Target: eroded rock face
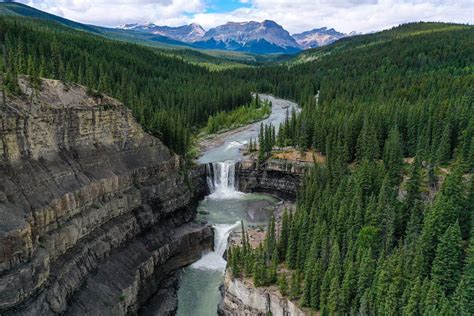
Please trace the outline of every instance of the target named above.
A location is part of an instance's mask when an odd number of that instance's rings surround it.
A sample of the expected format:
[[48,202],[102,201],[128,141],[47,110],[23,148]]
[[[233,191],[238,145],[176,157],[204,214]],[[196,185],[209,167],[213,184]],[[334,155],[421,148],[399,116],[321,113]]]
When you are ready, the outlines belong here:
[[223,299],[219,306],[219,315],[224,316],[236,316],[259,315],[263,316],[267,315],[280,316],[304,316],[306,314],[292,302],[285,298],[280,296],[278,292],[275,288],[256,288],[248,281],[230,277],[230,272],[226,271],[223,290]]
[[93,98],[81,87],[64,85],[58,81],[46,80],[40,93],[34,93],[28,89],[26,79],[20,82],[26,96],[16,99],[8,99],[6,108],[1,109],[0,148],[0,314],[52,314],[57,313],[103,315],[121,315],[138,312],[143,304],[159,290],[161,281],[167,278],[172,271],[197,259],[203,250],[212,248],[213,238],[212,228],[193,223],[196,203],[206,190],[204,169],[191,170],[186,178],[180,173],[180,159],[171,153],[159,140],[145,133],[132,117],[131,112],[115,100],[106,97]]
[[268,160],[262,168],[257,168],[257,162],[253,160],[244,160],[236,164],[236,175],[240,191],[245,192],[261,192],[270,194],[274,194],[282,198],[294,201],[296,198],[298,187],[302,181],[304,174],[308,168],[308,164],[301,164],[289,163],[278,160]]
[[[224,284],[221,288],[223,298],[219,305],[218,310],[219,315],[224,316],[270,315],[277,316],[302,316],[307,314],[286,297],[281,296],[276,287],[256,288],[250,280],[233,278],[227,269],[225,276]],[[277,160],[267,160],[264,165],[259,168],[257,166],[257,162],[253,160],[243,160],[236,165],[236,175],[240,190],[244,192],[260,192],[269,194],[273,194],[283,199],[295,201],[298,189],[302,181],[305,173],[308,169],[310,165],[303,163],[294,163]]]

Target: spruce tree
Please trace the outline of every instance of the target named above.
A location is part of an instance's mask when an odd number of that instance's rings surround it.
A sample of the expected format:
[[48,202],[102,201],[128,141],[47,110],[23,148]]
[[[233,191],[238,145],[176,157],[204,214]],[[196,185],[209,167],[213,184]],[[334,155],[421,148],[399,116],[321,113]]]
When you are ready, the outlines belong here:
[[461,263],[462,247],[461,242],[462,242],[460,229],[458,223],[454,223],[456,224],[449,226],[441,238],[436,251],[436,255],[433,263],[431,276],[433,281],[443,290],[446,295],[452,294],[456,288],[461,276]]
[[282,224],[281,224],[279,240],[278,245],[278,251],[280,258],[280,262],[285,261],[287,251],[289,235],[290,233],[289,223],[288,212],[286,207],[282,216]]
[[397,127],[393,127],[390,131],[384,147],[383,161],[387,171],[392,183],[397,184],[400,180],[400,172],[403,165],[403,154],[402,147],[400,141],[400,134]]
[[311,304],[311,291],[312,285],[313,273],[312,269],[306,269],[303,284],[303,289],[300,304],[305,307],[309,307]]
[[466,257],[462,280],[465,286],[460,285],[459,287],[458,296],[461,307],[462,312],[469,316],[474,314],[474,258],[474,233],[470,239]]
[[421,295],[421,281],[420,277],[417,277],[413,283],[410,290],[410,294],[407,305],[403,307],[403,315],[410,315],[417,316],[422,314],[421,311],[420,307]]
[[279,289],[280,293],[284,296],[287,296],[288,294],[288,282],[286,274],[286,272],[284,272],[279,275],[278,280]]
[[294,221],[291,224],[288,241],[288,246],[286,254],[286,261],[287,265],[290,269],[294,269],[296,267],[297,259],[297,242],[298,244],[297,232]]
[[260,128],[259,134],[258,153],[258,162],[259,166],[264,162],[265,158],[265,136],[264,138],[265,133],[265,129],[263,123],[261,123]]
[[274,254],[277,253],[277,243],[276,239],[275,222],[275,217],[276,216],[272,215],[269,221],[268,229],[267,231],[265,243],[266,249],[266,255],[268,262],[272,259]]
[[449,123],[445,125],[445,127],[441,138],[436,151],[436,160],[438,164],[444,164],[450,159],[451,149],[451,129]]
[[299,297],[300,293],[300,273],[297,269],[291,276],[290,289],[290,298],[293,300]]

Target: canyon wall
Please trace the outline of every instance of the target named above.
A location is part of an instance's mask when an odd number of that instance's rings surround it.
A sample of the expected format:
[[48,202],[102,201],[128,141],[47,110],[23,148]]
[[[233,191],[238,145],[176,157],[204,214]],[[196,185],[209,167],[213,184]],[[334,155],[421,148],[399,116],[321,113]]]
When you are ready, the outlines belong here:
[[[221,289],[223,297],[218,309],[219,315],[224,316],[270,315],[277,316],[299,316],[306,315],[304,311],[291,301],[286,298],[281,296],[276,286],[268,287],[256,288],[250,280],[245,279],[233,278],[227,269],[225,276],[224,284]],[[305,173],[310,165],[303,163],[295,163],[278,160],[267,160],[264,165],[258,168],[256,160],[243,160],[236,165],[236,176],[240,191],[247,192],[258,192],[272,194],[284,199],[294,201],[296,197],[298,189],[303,179]]]
[[237,163],[236,170],[236,175],[238,182],[239,190],[243,192],[259,192],[273,194],[281,198],[293,201],[296,199],[299,184],[301,183],[305,172],[308,168],[308,164],[302,163],[293,163],[280,160],[268,160],[262,167],[258,168],[256,160],[244,160]]
[[236,316],[259,315],[264,316],[268,315],[277,316],[303,316],[307,314],[292,302],[280,295],[276,287],[262,288],[256,288],[250,280],[244,280],[231,277],[230,273],[227,271],[225,275],[223,290],[223,298],[218,311],[220,316]]
[[43,81],[41,91],[31,91],[24,77],[20,82],[25,95],[15,98],[8,98],[6,104],[1,104],[0,154],[0,314],[43,315],[67,313],[73,315],[114,315],[137,314],[152,296],[171,287],[161,288],[173,275],[173,271],[196,260],[203,250],[211,250],[213,243],[212,228],[194,222],[197,202],[206,192],[204,168],[197,168],[184,174],[180,167],[180,159],[157,139],[145,133],[133,118],[131,112],[117,101],[104,96],[90,96],[83,87],[47,80]]

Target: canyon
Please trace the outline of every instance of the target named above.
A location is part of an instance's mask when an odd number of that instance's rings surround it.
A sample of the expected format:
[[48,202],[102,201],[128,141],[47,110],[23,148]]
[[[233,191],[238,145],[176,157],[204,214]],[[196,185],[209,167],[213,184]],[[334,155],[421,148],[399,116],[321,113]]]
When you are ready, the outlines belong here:
[[90,96],[84,87],[48,80],[42,81],[41,94],[29,88],[28,80],[19,78],[23,97],[8,99],[2,111],[2,121],[0,155],[0,217],[0,314],[24,315],[29,314],[114,315],[137,314],[152,296],[161,290],[176,269],[196,261],[205,250],[211,250],[213,246],[213,232],[211,227],[194,221],[197,202],[206,194],[205,167],[198,167],[184,174],[180,158],[172,153],[156,138],[144,132],[133,118],[131,112],[118,102],[105,96]]
[[[229,235],[241,219],[251,223],[265,224],[269,215],[268,211],[276,202],[269,194],[292,200],[296,197],[296,190],[305,168],[270,160],[264,168],[258,168],[252,160],[238,158],[221,162],[204,162],[184,171],[182,159],[175,155],[156,138],[146,133],[133,117],[130,110],[117,101],[104,95],[90,94],[84,87],[53,80],[42,80],[40,93],[32,89],[27,78],[19,79],[22,97],[9,97],[3,107],[0,154],[0,214],[2,218],[0,229],[0,313],[7,315],[43,314],[102,315],[186,315],[187,299],[179,300],[182,296],[180,287],[186,288],[186,273],[179,272],[180,268],[192,265],[184,271],[197,271],[199,278],[206,282],[206,270],[216,285],[210,289],[213,300],[207,308],[217,313],[217,306],[222,298],[217,288],[225,280],[223,302],[234,302],[225,309],[238,314],[247,308],[248,303],[240,290],[233,294],[232,289],[243,288],[239,280],[230,280],[225,271],[226,263],[223,257]],[[235,157],[245,142],[235,143],[237,137],[257,133],[257,124],[253,124],[223,142],[219,156]],[[285,108],[277,103],[269,120],[282,120]],[[215,215],[225,217],[199,216],[197,210],[210,207],[218,210]],[[260,289],[249,289],[264,300],[268,300]],[[209,148],[206,154],[216,155],[215,148]]]

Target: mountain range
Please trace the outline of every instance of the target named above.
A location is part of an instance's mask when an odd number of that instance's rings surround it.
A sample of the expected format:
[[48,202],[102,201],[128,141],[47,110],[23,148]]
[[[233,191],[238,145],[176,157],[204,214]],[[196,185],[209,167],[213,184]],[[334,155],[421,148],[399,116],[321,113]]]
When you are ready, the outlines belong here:
[[323,46],[350,35],[339,32],[332,28],[318,28],[301,33],[292,35],[276,22],[270,20],[266,20],[262,22],[251,21],[247,22],[229,22],[223,25],[205,31],[203,27],[196,23],[176,27],[164,26],[160,26],[153,23],[147,23],[141,24],[137,23],[120,25],[118,29],[152,34],[166,37],[172,40],[180,41],[193,47],[204,49],[216,49],[245,52],[257,54],[288,53],[295,53],[303,50]]
[[110,28],[80,23],[38,10],[20,3],[0,2],[0,16],[26,17],[50,21],[69,27],[113,39],[157,47],[174,49],[193,48],[200,50],[208,50],[213,54],[220,54],[232,59],[236,57],[241,58],[274,58],[269,54],[293,54],[300,51],[329,44],[341,38],[352,35],[339,32],[333,29],[321,28],[297,34],[290,35],[282,26],[271,20],[266,20],[262,22],[229,22],[223,25],[207,30],[195,23],[176,27],[164,26],[159,26],[153,23],[140,23],[126,24],[116,28]]

